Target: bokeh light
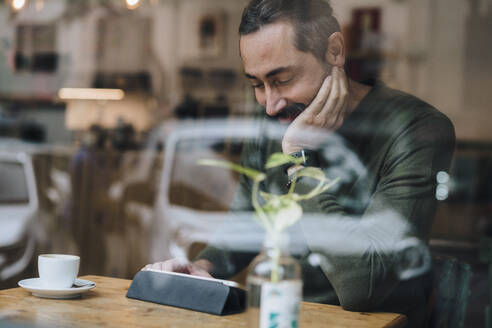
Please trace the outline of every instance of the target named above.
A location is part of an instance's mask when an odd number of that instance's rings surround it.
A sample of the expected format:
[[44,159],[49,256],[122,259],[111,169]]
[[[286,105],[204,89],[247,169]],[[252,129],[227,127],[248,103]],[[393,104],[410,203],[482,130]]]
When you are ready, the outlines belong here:
[[133,9],[137,8],[140,4],[140,0],[126,0],[126,5],[128,9]]
[[22,9],[25,6],[26,2],[25,0],[12,0],[11,4],[13,9],[17,11]]

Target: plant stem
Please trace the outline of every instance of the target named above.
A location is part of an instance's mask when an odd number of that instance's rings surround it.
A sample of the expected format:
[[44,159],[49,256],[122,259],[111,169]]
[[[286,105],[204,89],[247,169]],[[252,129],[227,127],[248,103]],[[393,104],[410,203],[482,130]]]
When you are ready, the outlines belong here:
[[338,178],[323,186],[324,182],[322,181],[319,183],[317,187],[307,194],[303,195],[299,195],[296,200],[304,200],[312,198],[330,189],[334,184],[338,183],[339,179],[340,178]]
[[295,191],[296,181],[297,183],[297,178],[295,175],[293,179],[292,179],[290,187],[288,193],[290,195]]
[[280,251],[279,247],[274,247],[273,252],[273,266],[271,272],[271,282],[274,283],[278,283],[279,281],[279,268],[280,262],[279,264],[280,256]]
[[252,204],[259,217],[262,224],[267,231],[268,232],[272,232],[273,228],[270,221],[269,221],[267,216],[258,202],[259,181],[254,181],[253,185],[252,196]]

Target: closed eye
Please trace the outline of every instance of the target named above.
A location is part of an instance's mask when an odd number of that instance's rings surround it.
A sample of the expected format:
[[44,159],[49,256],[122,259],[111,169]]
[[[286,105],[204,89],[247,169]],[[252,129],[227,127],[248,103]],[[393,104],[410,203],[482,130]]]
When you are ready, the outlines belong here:
[[288,83],[293,79],[291,78],[292,79],[281,80],[277,80],[276,83],[278,85],[284,85]]

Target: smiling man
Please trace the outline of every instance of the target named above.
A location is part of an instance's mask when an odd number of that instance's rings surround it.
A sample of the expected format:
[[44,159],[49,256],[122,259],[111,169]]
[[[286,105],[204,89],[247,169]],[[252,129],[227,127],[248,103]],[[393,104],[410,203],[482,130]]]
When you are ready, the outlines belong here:
[[[271,171],[262,188],[267,192],[286,193],[289,176],[304,166],[320,167],[329,178],[343,177],[338,188],[301,203],[304,213],[319,213],[319,227],[309,231],[308,238],[327,241],[316,244],[329,267],[323,271],[313,261],[312,254],[306,254],[301,260],[305,287],[303,296],[308,300],[341,305],[346,309],[360,311],[383,310],[408,314],[410,327],[423,327],[425,320],[425,304],[430,289],[425,274],[403,279],[399,276],[400,255],[396,250],[410,240],[427,244],[436,207],[435,190],[437,172],[449,170],[455,140],[453,125],[445,116],[428,104],[410,95],[389,88],[379,81],[362,83],[348,79],[344,69],[346,57],[344,38],[328,2],[321,0],[254,0],[245,8],[240,27],[240,51],[246,78],[251,82],[259,108],[257,116],[261,122],[279,121],[286,129],[281,141],[269,140],[263,135],[245,145],[241,158],[242,165],[263,171],[268,156],[278,151],[295,156],[307,155],[302,165]],[[234,252],[209,246],[193,263],[183,263],[173,260],[152,264],[149,268],[228,278],[243,269],[255,255]],[[242,175],[231,211],[251,211],[251,181]],[[300,193],[313,189],[313,181],[304,177],[295,186]],[[323,223],[330,216],[336,216],[341,229],[331,231]],[[330,135],[336,135],[342,144],[334,144]],[[332,234],[339,230],[343,238]]]
[[344,69],[345,61],[345,43],[338,24],[328,3],[321,1],[255,1],[250,4],[244,15],[239,31],[241,36],[240,43],[240,51],[246,76],[253,86],[258,103],[264,107],[268,116],[278,119],[282,123],[292,123],[283,140],[282,147],[284,153],[290,154],[305,148],[316,149],[318,145],[299,140],[294,130],[314,127],[335,131],[343,124],[345,117],[355,110],[361,100],[370,91],[370,87],[347,79]]

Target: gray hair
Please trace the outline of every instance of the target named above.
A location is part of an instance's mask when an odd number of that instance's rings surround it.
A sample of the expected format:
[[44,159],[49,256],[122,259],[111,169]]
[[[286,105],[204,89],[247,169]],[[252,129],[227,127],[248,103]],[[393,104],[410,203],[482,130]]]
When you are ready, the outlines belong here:
[[340,26],[333,14],[333,10],[330,4],[324,0],[252,0],[243,12],[241,23],[239,27],[239,33],[241,36],[256,32],[263,26],[283,20],[292,23],[295,31],[295,46],[299,51],[312,53],[320,62],[324,63],[328,44],[328,38],[335,32],[340,32]]

